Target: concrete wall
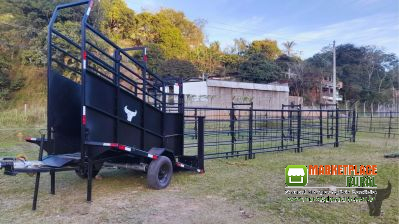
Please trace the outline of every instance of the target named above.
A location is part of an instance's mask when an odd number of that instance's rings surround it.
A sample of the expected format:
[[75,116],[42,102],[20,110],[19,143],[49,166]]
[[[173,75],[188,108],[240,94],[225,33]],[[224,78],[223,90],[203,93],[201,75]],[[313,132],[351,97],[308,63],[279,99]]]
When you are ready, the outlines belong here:
[[[236,82],[213,80],[209,80],[206,82],[207,90],[203,90],[204,86],[204,82],[188,83],[183,83],[183,90],[186,97],[185,101],[187,106],[194,107],[214,107],[231,108],[232,102],[237,103],[248,103],[253,102],[256,109],[281,109],[281,104],[288,104],[289,100],[289,91],[288,86],[280,85],[272,85]],[[200,95],[206,92],[208,95]]]
[[208,106],[215,107],[231,108],[232,102],[237,103],[247,103],[254,102],[254,108],[261,109],[281,109],[281,104],[288,104],[288,94],[289,93],[285,92],[264,91],[260,90],[236,89],[219,87],[208,87],[208,93],[211,97],[211,101]]

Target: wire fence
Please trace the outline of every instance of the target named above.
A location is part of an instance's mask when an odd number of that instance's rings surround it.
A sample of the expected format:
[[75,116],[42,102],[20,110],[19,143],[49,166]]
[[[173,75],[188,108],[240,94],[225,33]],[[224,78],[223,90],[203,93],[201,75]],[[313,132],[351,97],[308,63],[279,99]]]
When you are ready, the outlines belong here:
[[357,121],[356,130],[359,132],[373,133],[383,135],[389,138],[393,137],[394,138],[399,135],[399,112],[394,112],[390,111],[388,112],[379,112],[367,113],[363,112],[361,113],[357,113]]
[[[290,105],[280,110],[267,110],[253,109],[251,104],[246,105],[242,104],[228,109],[224,108],[185,108],[185,137],[184,141],[185,155],[195,155],[198,148],[198,135],[204,135],[204,159],[208,159],[238,157],[242,156],[249,159],[254,158],[256,154],[261,153],[277,151],[293,150],[296,152],[302,152],[304,148],[325,145],[333,145],[337,148],[341,142],[351,141],[355,141],[356,133],[356,113],[351,110],[344,110],[325,108],[321,108],[318,110],[303,110],[300,105]],[[199,132],[198,118],[203,117],[204,121],[203,133]]]

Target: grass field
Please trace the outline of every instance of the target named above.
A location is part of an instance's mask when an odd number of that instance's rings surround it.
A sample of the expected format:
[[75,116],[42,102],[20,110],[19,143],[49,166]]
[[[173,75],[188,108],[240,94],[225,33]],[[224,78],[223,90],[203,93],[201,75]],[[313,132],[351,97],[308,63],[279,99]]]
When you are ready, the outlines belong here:
[[[167,189],[158,191],[147,189],[145,174],[125,170],[103,169],[100,173],[100,177],[94,181],[93,202],[89,203],[85,201],[86,182],[78,177],[72,172],[58,173],[56,180],[56,195],[49,195],[50,186],[49,175],[44,174],[41,183],[38,208],[36,212],[31,212],[31,201],[33,190],[34,178],[21,174],[15,177],[0,175],[0,223],[93,223],[241,223],[360,223],[399,223],[399,217],[399,159],[384,159],[383,154],[398,151],[399,139],[388,139],[372,134],[359,134],[356,143],[344,143],[340,148],[320,147],[305,149],[303,153],[297,154],[290,151],[260,154],[253,160],[246,160],[242,158],[214,160],[206,161],[206,174],[197,174],[186,172],[175,173],[171,184]],[[376,182],[379,188],[385,188],[389,179],[393,186],[391,195],[382,205],[383,217],[369,217],[366,202],[350,203],[288,202],[285,192],[284,167],[291,164],[375,164],[379,167]],[[32,160],[37,157],[38,148],[21,140],[21,136],[32,136],[38,129],[13,129],[0,132],[0,156],[13,156],[24,151]],[[308,186],[344,186],[346,180],[341,176],[310,176]]]

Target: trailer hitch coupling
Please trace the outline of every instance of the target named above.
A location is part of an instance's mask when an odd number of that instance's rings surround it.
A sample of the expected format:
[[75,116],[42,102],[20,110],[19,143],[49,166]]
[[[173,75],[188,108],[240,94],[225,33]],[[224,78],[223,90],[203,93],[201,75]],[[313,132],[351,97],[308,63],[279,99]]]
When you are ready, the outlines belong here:
[[3,158],[1,159],[0,160],[0,169],[3,169],[4,167],[4,174],[6,175],[15,176],[17,174],[14,170],[14,163],[15,159],[13,158]]
[[0,158],[0,169],[4,169],[4,174],[14,176],[19,173],[23,172],[24,173],[31,173],[40,168],[44,166],[43,162],[39,161],[27,161],[21,160],[14,158]]

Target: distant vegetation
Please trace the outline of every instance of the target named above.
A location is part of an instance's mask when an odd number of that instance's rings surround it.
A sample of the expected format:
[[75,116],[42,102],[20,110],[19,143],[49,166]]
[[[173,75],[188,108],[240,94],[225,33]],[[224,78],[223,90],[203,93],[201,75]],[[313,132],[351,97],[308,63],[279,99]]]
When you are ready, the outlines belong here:
[[[279,48],[277,41],[269,39],[249,41],[240,38],[234,39],[234,45],[221,49],[219,42],[206,43],[203,29],[206,24],[204,20],[191,21],[181,12],[170,9],[162,9],[156,13],[146,12],[138,13],[127,7],[125,0],[102,0],[97,2],[90,19],[92,24],[98,28],[118,44],[125,47],[143,45],[149,47],[149,64],[152,70],[163,76],[170,75],[185,77],[218,76],[227,76],[237,80],[265,83],[277,81],[290,83],[291,94],[305,97],[306,102],[318,103],[318,99],[312,99],[309,90],[313,88],[320,88],[320,81],[325,77],[331,76],[332,66],[332,53],[327,47],[307,60],[303,60],[294,53],[295,41],[283,43],[284,49]],[[20,105],[24,103],[44,104],[45,94],[46,37],[48,23],[55,5],[73,1],[69,0],[2,0],[0,4],[0,101],[1,107]],[[398,59],[396,55],[387,53],[372,46],[355,46],[351,44],[344,44],[337,47],[337,77],[345,84],[342,92],[344,99],[352,102],[385,102],[391,99],[393,88],[398,89]],[[72,28],[80,25],[76,22],[81,16],[83,11],[75,10],[62,15],[59,22],[64,25],[60,28],[67,32]]]

